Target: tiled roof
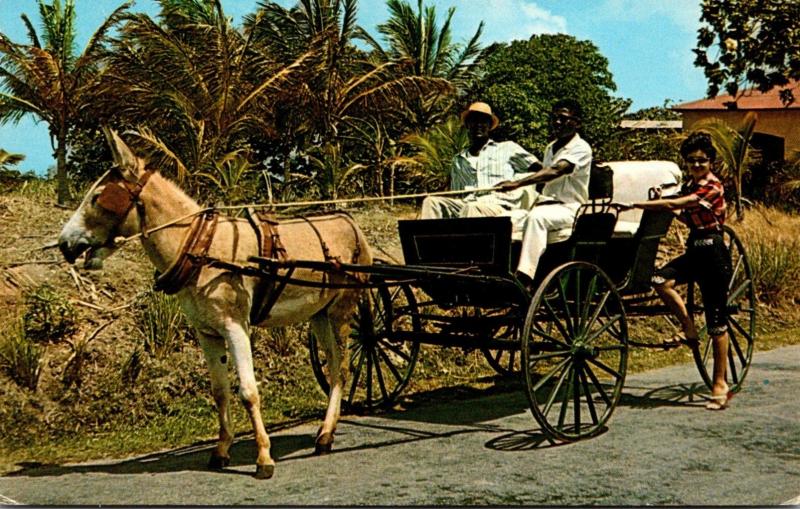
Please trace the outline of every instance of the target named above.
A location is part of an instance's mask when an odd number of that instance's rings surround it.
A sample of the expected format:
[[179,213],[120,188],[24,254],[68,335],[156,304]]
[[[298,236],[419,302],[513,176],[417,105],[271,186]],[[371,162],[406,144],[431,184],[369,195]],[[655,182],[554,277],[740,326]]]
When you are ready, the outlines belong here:
[[682,120],[622,120],[619,127],[630,129],[682,129]]
[[[777,87],[765,93],[759,91],[755,89],[747,89],[738,100],[736,109],[741,110],[789,109],[800,109],[800,81],[794,81],[784,87]],[[732,109],[725,104],[733,101],[732,95],[718,95],[716,98],[699,100],[680,104],[672,107],[673,110],[727,110]],[[779,94],[785,88],[791,89],[796,100],[787,107],[781,101]]]

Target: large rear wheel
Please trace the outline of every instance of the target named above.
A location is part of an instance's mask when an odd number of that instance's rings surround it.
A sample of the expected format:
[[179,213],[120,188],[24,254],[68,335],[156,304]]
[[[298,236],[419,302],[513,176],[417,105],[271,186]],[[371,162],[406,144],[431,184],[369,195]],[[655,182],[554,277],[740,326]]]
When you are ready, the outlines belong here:
[[603,430],[620,398],[626,373],[628,356],[627,323],[621,299],[609,277],[596,265],[583,262],[572,262],[559,266],[547,275],[538,288],[531,302],[522,333],[521,357],[526,391],[534,417],[551,440],[571,441],[596,435]]

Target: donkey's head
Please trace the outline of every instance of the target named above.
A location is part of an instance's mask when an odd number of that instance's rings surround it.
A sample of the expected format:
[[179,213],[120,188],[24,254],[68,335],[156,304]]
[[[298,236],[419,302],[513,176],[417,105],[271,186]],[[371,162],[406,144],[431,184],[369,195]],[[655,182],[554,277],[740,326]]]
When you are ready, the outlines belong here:
[[132,223],[138,220],[137,215],[134,211],[139,200],[139,194],[146,183],[150,173],[146,172],[144,161],[133,154],[131,150],[113,130],[104,129],[108,141],[113,155],[114,167],[101,177],[90,189],[77,210],[63,228],[59,237],[59,248],[67,261],[73,263],[82,253],[87,252],[85,267],[91,269],[101,269],[104,259],[112,254],[115,249],[114,237],[137,227]]

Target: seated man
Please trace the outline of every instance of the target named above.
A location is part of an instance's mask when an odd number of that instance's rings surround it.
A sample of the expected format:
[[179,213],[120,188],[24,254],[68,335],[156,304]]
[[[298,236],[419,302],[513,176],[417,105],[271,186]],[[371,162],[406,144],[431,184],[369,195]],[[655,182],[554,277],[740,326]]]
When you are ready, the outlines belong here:
[[[525,172],[530,165],[539,163],[537,158],[512,141],[496,142],[489,137],[489,133],[500,123],[498,117],[493,114],[489,105],[481,102],[475,102],[461,115],[462,121],[468,130],[470,147],[455,157],[451,168],[450,185],[451,190],[483,189],[492,187],[502,181],[511,181],[525,176]],[[492,192],[479,196],[471,194],[463,198],[455,198],[444,196],[427,196],[423,202],[420,215],[421,219],[494,216],[508,215],[517,220],[517,230],[521,227],[530,204],[525,203],[526,189],[515,189],[508,192]]]
[[544,184],[534,206],[527,215],[523,228],[523,241],[517,271],[532,280],[536,272],[538,262],[547,245],[548,231],[557,230],[572,226],[579,207],[588,200],[588,188],[592,155],[591,146],[577,134],[581,124],[582,111],[579,103],[571,99],[565,99],[555,103],[552,108],[551,117],[551,129],[555,139],[546,147],[543,163],[535,162],[527,169],[535,173],[522,179],[500,183],[495,187],[499,190],[507,191],[531,184]]

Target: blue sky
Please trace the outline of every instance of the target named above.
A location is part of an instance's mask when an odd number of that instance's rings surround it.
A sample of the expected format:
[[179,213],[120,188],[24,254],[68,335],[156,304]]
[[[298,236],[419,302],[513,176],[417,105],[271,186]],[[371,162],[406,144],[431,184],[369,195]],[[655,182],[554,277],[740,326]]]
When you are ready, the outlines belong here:
[[[457,7],[452,23],[456,41],[465,41],[473,34],[482,19],[485,23],[482,43],[526,39],[537,33],[565,33],[593,42],[607,59],[617,87],[616,96],[633,99],[632,111],[647,107],[663,105],[665,100],[680,102],[701,98],[705,95],[706,81],[701,70],[692,65],[700,10],[700,0],[425,0],[426,5],[435,4],[441,20],[448,7]],[[33,170],[40,174],[54,164],[46,125],[26,119],[16,125],[10,124],[0,127],[0,147],[8,151],[25,154],[27,159],[19,166],[23,171]],[[19,16],[25,12],[35,25],[38,21],[37,0],[0,0],[0,31],[16,42],[26,42],[26,34]],[[91,34],[122,0],[76,0],[79,29],[78,45],[81,49]],[[387,18],[384,0],[360,0],[358,20],[361,25],[374,34],[375,27]],[[224,8],[237,25],[243,15],[255,10],[256,0],[222,0]],[[158,11],[154,0],[137,0],[134,9],[156,15]],[[277,0],[280,4],[288,7],[294,4],[294,0]]]

